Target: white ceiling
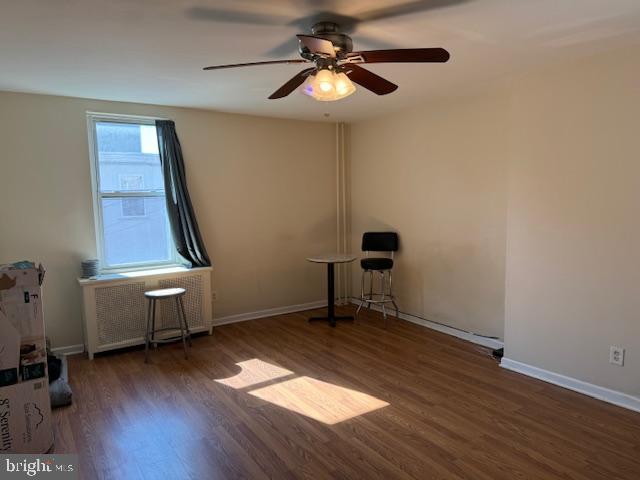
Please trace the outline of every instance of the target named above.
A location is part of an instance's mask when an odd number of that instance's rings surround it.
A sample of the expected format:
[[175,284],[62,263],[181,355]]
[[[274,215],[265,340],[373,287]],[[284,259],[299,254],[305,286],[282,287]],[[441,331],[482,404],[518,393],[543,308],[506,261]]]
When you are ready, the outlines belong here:
[[[253,0],[0,0],[0,90],[20,91],[124,101],[204,108],[277,117],[304,119],[325,119],[350,121],[378,115],[439,96],[455,94],[504,75],[526,69],[537,64],[576,57],[640,42],[640,0],[409,0],[393,2],[378,0],[291,0],[275,1]],[[314,13],[326,11],[357,17],[373,9],[402,5],[415,13],[360,23],[352,34],[355,50],[379,48],[446,47],[453,56],[448,64],[396,64],[374,65],[367,67],[399,85],[399,90],[381,98],[361,88],[352,96],[339,102],[320,103],[295,92],[283,100],[268,100],[267,96],[302,68],[298,65],[280,65],[205,72],[203,66],[284,58],[271,52],[288,40],[288,58],[298,58],[295,36]],[[273,24],[261,25],[237,22],[240,12],[255,21],[269,20]],[[220,15],[220,10],[229,10],[239,15]]]

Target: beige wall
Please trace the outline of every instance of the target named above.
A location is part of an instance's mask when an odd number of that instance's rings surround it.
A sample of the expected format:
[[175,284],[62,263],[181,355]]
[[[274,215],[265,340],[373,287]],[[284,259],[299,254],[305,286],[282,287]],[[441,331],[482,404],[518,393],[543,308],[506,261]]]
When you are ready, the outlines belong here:
[[[351,135],[351,160],[352,246],[358,250],[363,231],[392,230],[399,232],[401,247],[394,270],[394,285],[401,311],[484,335],[503,337],[507,145],[505,133],[509,98],[498,92],[491,92],[482,97],[440,103],[353,125]],[[360,268],[354,268],[353,295],[360,295]]]
[[303,260],[308,254],[335,249],[336,237],[334,126],[330,124],[269,119],[185,109],[0,92],[0,263],[28,259],[43,263],[48,271],[44,287],[46,325],[54,347],[82,343],[80,292],[76,279],[82,259],[96,256],[85,111],[92,111],[168,117],[175,121],[184,152],[190,191],[205,242],[214,264],[213,282],[219,298],[213,309],[216,317],[321,300],[325,294],[324,270]]
[[[364,230],[393,229],[401,233],[402,245],[394,276],[401,310],[463,329],[498,336],[504,334],[507,358],[640,397],[640,234],[640,172],[638,131],[640,106],[640,58],[634,48],[555,65],[507,80],[472,98],[452,99],[352,125],[351,164],[352,241],[355,248]],[[624,368],[608,364],[609,346],[614,345],[627,349]],[[359,271],[353,278],[353,294],[359,294]]]
[[[615,52],[525,76],[514,82],[512,122],[513,127],[509,202],[505,340],[507,357],[592,383],[640,396],[640,90],[640,58],[635,50]],[[610,345],[626,347],[626,364],[623,368],[607,363]]]

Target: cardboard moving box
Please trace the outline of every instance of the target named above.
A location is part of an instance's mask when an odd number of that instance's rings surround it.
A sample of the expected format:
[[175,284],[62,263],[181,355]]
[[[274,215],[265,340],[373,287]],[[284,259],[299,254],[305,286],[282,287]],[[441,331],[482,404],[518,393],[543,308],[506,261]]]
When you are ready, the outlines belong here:
[[41,285],[44,277],[44,270],[30,262],[21,262],[14,264],[0,266],[0,453],[43,453],[49,450],[53,443],[50,403],[49,399],[45,331],[41,297],[42,293]]
[[44,377],[37,380],[32,380],[0,388],[0,453],[46,453],[53,444],[53,436],[51,422],[50,400],[48,389],[48,379]]

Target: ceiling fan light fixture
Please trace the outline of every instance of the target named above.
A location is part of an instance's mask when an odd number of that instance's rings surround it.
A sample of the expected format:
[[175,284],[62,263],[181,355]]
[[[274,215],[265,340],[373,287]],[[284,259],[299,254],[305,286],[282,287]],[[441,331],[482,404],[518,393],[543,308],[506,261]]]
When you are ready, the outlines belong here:
[[334,75],[332,71],[325,69],[321,69],[315,77],[315,81],[320,91],[328,95],[334,90]]
[[334,82],[336,93],[341,97],[339,98],[344,98],[354,93],[356,89],[354,85],[346,74],[342,72],[335,75],[335,82]]
[[348,96],[355,92],[356,88],[344,72],[337,73],[333,70],[326,69],[322,69],[314,75],[309,75],[301,88],[302,93],[313,98],[318,101],[334,101],[339,100]]

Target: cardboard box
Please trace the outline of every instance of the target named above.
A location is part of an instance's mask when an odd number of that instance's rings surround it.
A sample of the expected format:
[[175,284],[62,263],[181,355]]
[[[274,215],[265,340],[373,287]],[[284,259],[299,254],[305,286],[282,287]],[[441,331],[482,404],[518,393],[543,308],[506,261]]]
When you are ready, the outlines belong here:
[[53,444],[53,434],[51,420],[50,402],[47,376],[36,380],[31,380],[0,388],[0,453],[46,453]]
[[44,453],[50,448],[53,442],[48,384],[47,362],[41,285],[44,277],[44,270],[29,262],[20,263],[0,266],[0,453]]

